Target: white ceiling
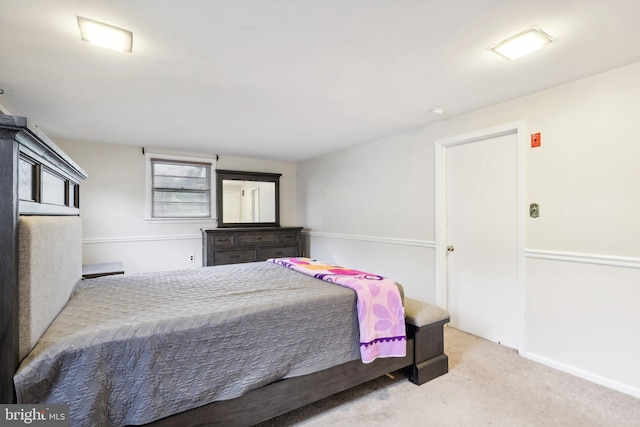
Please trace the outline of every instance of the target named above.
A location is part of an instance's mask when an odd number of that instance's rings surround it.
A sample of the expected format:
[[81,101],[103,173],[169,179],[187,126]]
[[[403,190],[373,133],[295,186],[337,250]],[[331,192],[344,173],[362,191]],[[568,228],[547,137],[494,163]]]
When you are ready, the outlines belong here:
[[[640,0],[150,0],[0,0],[0,103],[16,114],[27,116],[52,138],[127,144],[199,152],[298,161],[393,134],[640,60]],[[77,14],[133,31],[133,54],[120,53],[92,46],[80,39],[76,19]],[[537,24],[558,41],[527,57],[511,62],[486,49],[500,40]],[[433,107],[446,107],[445,115],[437,118],[430,113]]]

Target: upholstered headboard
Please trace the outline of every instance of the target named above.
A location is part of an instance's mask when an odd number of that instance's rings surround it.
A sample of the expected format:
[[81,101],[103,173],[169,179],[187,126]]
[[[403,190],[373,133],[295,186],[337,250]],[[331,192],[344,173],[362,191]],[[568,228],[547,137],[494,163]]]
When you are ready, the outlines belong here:
[[45,331],[67,302],[73,288],[82,277],[82,234],[80,217],[64,216],[20,216],[19,221],[19,358],[21,361],[31,350]]
[[74,285],[81,277],[80,184],[88,175],[36,126],[25,118],[0,114],[0,245],[2,252],[0,259],[0,403],[11,403],[16,401],[13,378],[20,361],[33,346],[67,301]]

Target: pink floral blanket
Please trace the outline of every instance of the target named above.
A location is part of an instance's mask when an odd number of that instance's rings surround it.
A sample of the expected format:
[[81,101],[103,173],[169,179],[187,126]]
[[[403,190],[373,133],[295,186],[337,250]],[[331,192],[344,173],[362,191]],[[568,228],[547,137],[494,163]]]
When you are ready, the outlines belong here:
[[337,266],[328,265],[308,258],[276,258],[267,261],[287,267],[310,276],[352,289],[356,292],[360,334],[360,348],[362,363],[370,363],[377,358],[390,357],[404,357],[406,353],[406,338],[404,312],[399,290],[395,282],[381,276]]

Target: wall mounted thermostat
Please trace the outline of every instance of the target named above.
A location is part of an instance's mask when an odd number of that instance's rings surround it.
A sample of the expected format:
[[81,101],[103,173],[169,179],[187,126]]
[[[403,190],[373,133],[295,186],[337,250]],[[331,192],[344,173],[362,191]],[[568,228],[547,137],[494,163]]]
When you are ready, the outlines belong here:
[[539,205],[535,203],[531,203],[533,204],[530,204],[530,216],[531,218],[535,218],[539,217]]

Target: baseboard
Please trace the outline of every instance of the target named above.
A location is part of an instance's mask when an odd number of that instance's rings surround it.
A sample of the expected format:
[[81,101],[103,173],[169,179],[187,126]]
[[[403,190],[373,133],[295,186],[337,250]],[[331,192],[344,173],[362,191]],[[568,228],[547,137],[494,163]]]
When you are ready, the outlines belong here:
[[589,381],[640,399],[640,388],[625,384],[579,368],[533,353],[528,352],[521,355],[528,359],[544,365],[570,374]]

